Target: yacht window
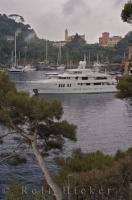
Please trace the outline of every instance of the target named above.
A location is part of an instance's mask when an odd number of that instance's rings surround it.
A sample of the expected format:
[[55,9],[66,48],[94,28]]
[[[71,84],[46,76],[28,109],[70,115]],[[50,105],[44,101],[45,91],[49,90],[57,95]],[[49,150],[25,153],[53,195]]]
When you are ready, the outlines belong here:
[[108,78],[106,77],[96,77],[95,80],[106,80]]
[[82,77],[82,80],[88,80],[88,77]]
[[76,80],[78,80],[78,77],[75,77]]
[[94,85],[101,85],[101,83],[94,83]]
[[59,79],[67,79],[67,77],[59,77]]
[[91,84],[89,83],[78,83],[78,85],[83,86],[89,86]]
[[65,84],[59,84],[59,87],[65,87]]

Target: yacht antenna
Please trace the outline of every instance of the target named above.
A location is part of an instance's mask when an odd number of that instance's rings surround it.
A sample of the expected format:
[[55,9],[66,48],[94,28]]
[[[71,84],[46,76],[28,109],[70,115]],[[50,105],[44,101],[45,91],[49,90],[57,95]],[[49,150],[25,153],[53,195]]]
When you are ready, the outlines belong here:
[[17,32],[15,32],[15,41],[14,46],[15,56],[14,60],[15,64],[14,62],[16,68],[17,63],[16,65],[16,42]]

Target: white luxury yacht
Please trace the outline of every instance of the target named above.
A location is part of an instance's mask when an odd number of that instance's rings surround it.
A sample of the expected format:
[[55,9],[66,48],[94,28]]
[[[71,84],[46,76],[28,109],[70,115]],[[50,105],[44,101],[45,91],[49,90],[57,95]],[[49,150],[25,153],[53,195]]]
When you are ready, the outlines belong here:
[[97,69],[97,71],[89,69],[86,68],[86,62],[81,60],[77,69],[70,69],[66,71],[61,74],[60,73],[55,77],[49,77],[49,79],[38,81],[35,82],[36,88],[33,89],[33,90],[36,95],[39,94],[50,94],[73,93],[105,93],[116,92],[117,90],[116,88],[117,82],[116,78],[106,73],[100,73]]

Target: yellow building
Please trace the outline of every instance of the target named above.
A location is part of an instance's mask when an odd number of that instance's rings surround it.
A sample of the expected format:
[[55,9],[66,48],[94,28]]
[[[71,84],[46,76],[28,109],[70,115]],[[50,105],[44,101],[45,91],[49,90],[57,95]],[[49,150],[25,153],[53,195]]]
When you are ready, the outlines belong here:
[[122,38],[123,37],[117,36],[112,36],[114,37],[110,37],[107,44],[108,47],[114,47],[119,43]]
[[[69,35],[68,33],[68,29],[66,29],[65,32],[65,41],[67,42],[71,42],[72,40],[73,39],[74,39],[76,35]],[[78,35],[82,40],[87,41],[85,39],[85,35]]]
[[65,32],[65,40],[63,41],[56,41],[52,44],[57,47],[62,47],[66,45],[67,43],[72,41],[76,36],[77,35],[78,35],[80,39],[81,39],[85,42],[86,42],[85,37],[85,35],[79,35],[77,34],[73,35],[69,35],[68,33],[68,29],[66,29]]
[[99,42],[100,46],[105,47],[114,47],[119,43],[122,38],[123,37],[117,36],[110,37],[110,33],[106,32],[105,32],[101,34],[103,35],[100,37],[99,38]]

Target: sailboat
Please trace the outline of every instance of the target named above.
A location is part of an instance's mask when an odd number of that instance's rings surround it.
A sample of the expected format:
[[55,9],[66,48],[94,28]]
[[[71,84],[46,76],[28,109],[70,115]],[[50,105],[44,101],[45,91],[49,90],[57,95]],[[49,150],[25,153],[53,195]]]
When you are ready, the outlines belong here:
[[98,61],[94,62],[93,66],[96,70],[99,69],[99,68],[104,66],[105,65],[100,62],[99,61],[99,55],[97,53],[97,60]]
[[45,51],[44,60],[39,62],[39,64],[38,69],[41,70],[49,70],[52,68],[49,66],[48,55],[48,47],[47,38],[45,41]]
[[[15,58],[12,53],[12,57],[14,57],[14,64],[12,64],[12,66],[9,70],[9,72],[23,72],[24,71],[23,68],[24,70],[23,66],[18,66],[17,63],[17,56],[16,52],[17,40],[16,42],[17,37],[20,32],[18,31],[15,32],[14,42],[14,46]],[[12,59],[13,61],[13,58]],[[12,63],[13,63],[13,62],[12,61]]]
[[57,70],[62,71],[66,70],[65,69],[65,65],[63,64],[61,64],[62,56],[61,46],[60,44],[59,48],[57,62]]

